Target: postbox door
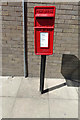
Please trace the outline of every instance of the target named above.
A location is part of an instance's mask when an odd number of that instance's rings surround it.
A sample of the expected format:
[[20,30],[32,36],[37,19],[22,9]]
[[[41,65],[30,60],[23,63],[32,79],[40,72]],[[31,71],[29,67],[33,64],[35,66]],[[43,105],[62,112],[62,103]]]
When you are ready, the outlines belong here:
[[[55,7],[51,6],[37,6],[39,7],[35,7],[34,14],[34,36],[35,50],[35,54],[38,55],[49,55],[53,54],[53,42],[54,28],[55,14]],[[48,12],[48,13],[44,13],[46,12]],[[45,12],[44,11],[45,9]]]

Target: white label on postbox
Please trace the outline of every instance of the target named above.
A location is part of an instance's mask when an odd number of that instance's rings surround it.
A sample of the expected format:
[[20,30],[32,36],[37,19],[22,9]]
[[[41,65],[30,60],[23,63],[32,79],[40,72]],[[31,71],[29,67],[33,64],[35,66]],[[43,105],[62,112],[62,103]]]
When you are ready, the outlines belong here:
[[48,33],[46,32],[40,32],[40,47],[48,47]]

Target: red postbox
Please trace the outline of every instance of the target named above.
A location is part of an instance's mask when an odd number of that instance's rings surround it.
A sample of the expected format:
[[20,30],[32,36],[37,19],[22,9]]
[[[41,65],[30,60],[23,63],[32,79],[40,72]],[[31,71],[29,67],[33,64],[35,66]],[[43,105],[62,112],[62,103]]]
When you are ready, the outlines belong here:
[[54,30],[55,14],[55,6],[35,6],[34,9],[34,40],[35,54],[38,55],[52,55],[53,53],[53,44]]

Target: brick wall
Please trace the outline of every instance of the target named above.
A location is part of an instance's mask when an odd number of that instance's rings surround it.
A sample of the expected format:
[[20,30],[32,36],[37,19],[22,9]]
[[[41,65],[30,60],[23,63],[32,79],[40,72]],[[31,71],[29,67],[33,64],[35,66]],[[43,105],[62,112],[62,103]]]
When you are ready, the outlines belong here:
[[78,57],[78,3],[74,2],[75,3],[67,2],[59,3],[27,3],[27,38],[28,56],[28,75],[31,76],[39,76],[40,74],[40,56],[36,56],[34,53],[34,6],[56,6],[56,13],[54,38],[54,54],[50,56],[47,56],[46,71],[46,77],[51,77],[58,78],[58,77],[62,78],[66,76],[66,77],[71,78],[69,77],[73,78],[73,76],[76,76],[77,78],[78,71],[77,73]]
[[22,3],[18,2],[3,2],[2,5],[2,75],[12,75],[10,76],[19,75],[24,75],[24,49],[23,44],[24,46],[23,37],[23,24]]
[[1,16],[2,12],[1,7],[1,2],[0,4],[0,75],[2,75],[2,17]]
[[[63,77],[75,79],[73,78],[77,77],[78,71],[78,63],[79,59],[78,52],[78,3],[76,2],[70,3],[72,2],[50,3],[38,3],[40,2],[35,3],[31,2],[33,3],[28,2],[30,3],[25,3],[26,8],[25,11],[25,15],[27,15],[26,23],[26,49],[27,53],[26,53],[28,64],[27,62],[28,68],[28,76],[31,77],[36,77],[40,76],[40,68],[41,56],[36,56],[34,53],[34,6],[56,6],[56,13],[54,39],[54,54],[50,56],[47,56],[46,65],[46,70],[45,75],[46,77],[63,78]],[[10,3],[5,2],[2,6],[2,75],[13,75],[11,76],[18,75],[24,75],[24,49],[23,32],[23,28],[22,9],[22,3]]]

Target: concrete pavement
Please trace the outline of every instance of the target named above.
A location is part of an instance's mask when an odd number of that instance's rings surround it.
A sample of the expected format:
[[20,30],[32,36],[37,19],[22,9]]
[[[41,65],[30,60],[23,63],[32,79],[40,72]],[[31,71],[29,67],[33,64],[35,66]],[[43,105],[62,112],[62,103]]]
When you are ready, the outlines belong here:
[[[2,92],[0,92],[0,104],[2,103],[2,110],[0,108],[0,114],[1,112],[2,111],[2,117],[5,118],[78,118],[78,87],[71,87],[73,86],[68,87],[65,83],[66,83],[66,80],[64,79],[53,79],[45,78],[45,89],[46,89],[50,90],[44,94],[41,95],[39,91],[39,86],[40,78],[32,78],[26,77],[28,78],[20,77],[0,77],[0,91],[2,90]],[[1,113],[0,115],[1,117]]]

